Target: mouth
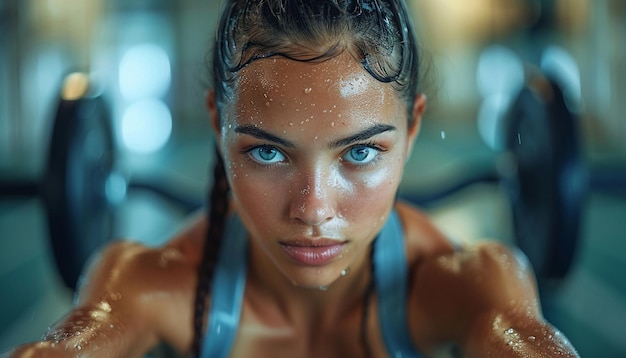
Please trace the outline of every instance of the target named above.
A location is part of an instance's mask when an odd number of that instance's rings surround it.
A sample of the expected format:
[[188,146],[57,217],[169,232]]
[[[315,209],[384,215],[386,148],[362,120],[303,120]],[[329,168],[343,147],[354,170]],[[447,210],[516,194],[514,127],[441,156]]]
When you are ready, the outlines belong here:
[[340,257],[346,244],[346,241],[342,241],[329,239],[317,239],[315,240],[303,239],[298,240],[284,241],[280,243],[280,247],[291,260],[298,264],[306,266],[322,266]]

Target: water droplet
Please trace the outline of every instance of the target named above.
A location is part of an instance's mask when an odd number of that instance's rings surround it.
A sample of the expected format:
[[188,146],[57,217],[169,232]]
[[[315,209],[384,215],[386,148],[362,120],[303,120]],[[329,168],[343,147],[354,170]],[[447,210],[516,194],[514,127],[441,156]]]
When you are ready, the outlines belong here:
[[349,268],[347,268],[341,271],[341,276],[346,276],[349,272],[350,271]]
[[111,312],[111,305],[106,301],[102,301],[98,304],[98,308],[99,308],[103,311],[109,313],[107,312]]
[[320,286],[319,289],[320,291],[324,291],[324,292],[328,290],[328,286]]
[[517,134],[518,144],[522,145],[520,144],[522,144],[521,135],[520,133]]
[[532,335],[528,337],[528,340],[531,341],[535,341],[536,339],[536,337]]
[[304,93],[307,94],[311,93],[312,89],[312,88],[309,87],[304,89]]
[[335,121],[331,122],[331,127],[334,127],[335,126],[335,122],[333,122]]
[[76,348],[77,350],[81,350],[82,349],[81,345],[77,345]]
[[441,139],[444,140],[446,139],[446,135],[445,131],[441,131]]

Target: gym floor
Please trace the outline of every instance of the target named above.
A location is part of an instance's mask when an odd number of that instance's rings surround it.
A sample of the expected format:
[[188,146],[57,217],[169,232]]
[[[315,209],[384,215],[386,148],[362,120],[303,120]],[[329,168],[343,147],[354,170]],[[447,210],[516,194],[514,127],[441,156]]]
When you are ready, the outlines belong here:
[[[593,192],[587,202],[577,258],[569,276],[557,285],[542,288],[544,312],[547,318],[567,335],[583,357],[626,357],[626,343],[623,339],[626,325],[626,243],[620,230],[626,220],[626,197]],[[72,293],[63,286],[57,274],[47,241],[46,224],[42,206],[37,199],[0,201],[0,284],[3,293],[0,297],[0,352],[12,346],[40,337],[49,324],[60,318],[71,306]],[[402,192],[424,191],[442,178],[450,178],[461,163],[483,163],[493,159],[491,154],[469,128],[438,123],[436,128],[426,122],[407,168]],[[442,200],[426,209],[440,228],[453,240],[472,241],[482,238],[501,240],[510,244],[511,235],[508,204],[500,188],[494,184],[478,184]],[[165,150],[153,156],[126,159],[124,165],[134,169],[132,175],[157,177],[201,198],[204,192],[212,146],[208,127],[178,130]],[[185,216],[179,208],[156,195],[145,191],[131,191],[118,210],[117,236],[129,238],[151,245],[159,245],[184,222]],[[420,176],[414,173],[433,173]]]

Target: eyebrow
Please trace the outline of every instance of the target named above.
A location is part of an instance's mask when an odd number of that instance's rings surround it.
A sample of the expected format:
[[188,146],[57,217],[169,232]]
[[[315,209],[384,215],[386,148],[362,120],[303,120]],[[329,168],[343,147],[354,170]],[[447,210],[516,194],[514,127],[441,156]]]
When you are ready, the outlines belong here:
[[254,137],[258,139],[270,141],[281,145],[288,148],[295,148],[295,145],[289,141],[272,134],[257,127],[252,125],[242,125],[244,126],[239,126],[235,128],[235,132],[241,134],[246,134]]
[[[398,128],[394,126],[381,124],[376,124],[353,135],[333,141],[329,143],[329,148],[333,149],[340,147],[347,146],[356,142],[366,140],[374,136],[389,131],[394,131]],[[242,125],[235,128],[236,133],[249,135],[259,139],[273,142],[288,148],[295,148],[295,144],[287,140],[270,133],[253,125]]]
[[376,124],[357,133],[351,136],[333,141],[328,144],[331,149],[350,145],[351,144],[368,139],[379,134],[389,131],[394,131],[397,129],[395,126],[379,124]]

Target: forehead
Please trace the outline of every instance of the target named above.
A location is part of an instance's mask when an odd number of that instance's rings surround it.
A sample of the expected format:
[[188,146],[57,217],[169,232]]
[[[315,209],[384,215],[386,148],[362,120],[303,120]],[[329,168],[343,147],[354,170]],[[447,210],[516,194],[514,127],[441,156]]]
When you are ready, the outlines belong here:
[[398,108],[403,107],[390,85],[379,82],[363,69],[360,63],[346,53],[321,63],[310,63],[291,60],[284,58],[272,58],[255,61],[240,71],[238,79],[234,110],[239,121],[271,114],[280,114],[283,119],[286,115],[290,118],[296,119],[310,115],[311,119],[324,116],[344,119],[357,118],[366,120],[373,117],[396,117]]
[[[240,92],[264,90],[278,90],[282,88],[291,89],[304,85],[304,92],[313,86],[319,87],[329,90],[334,90],[344,97],[361,93],[366,89],[367,85],[380,84],[368,74],[356,60],[347,54],[343,54],[326,61],[315,63],[290,60],[285,58],[277,57],[256,61],[244,68],[241,72],[238,84]],[[382,90],[382,86],[376,86]]]

